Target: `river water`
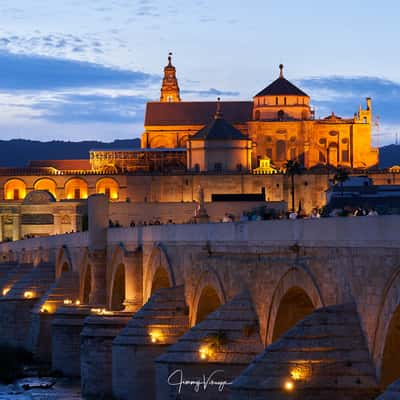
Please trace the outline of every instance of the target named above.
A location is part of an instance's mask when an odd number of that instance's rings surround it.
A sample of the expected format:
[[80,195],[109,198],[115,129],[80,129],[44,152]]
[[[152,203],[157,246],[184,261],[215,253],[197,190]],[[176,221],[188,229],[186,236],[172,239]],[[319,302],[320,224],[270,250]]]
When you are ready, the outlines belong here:
[[[80,393],[80,385],[79,381],[73,380],[66,378],[27,378],[16,381],[14,384],[8,385],[0,385],[0,400],[82,400]],[[49,383],[54,383],[53,387],[45,388],[38,388],[39,385],[45,385]],[[37,387],[26,390],[21,386],[26,384],[35,386]]]

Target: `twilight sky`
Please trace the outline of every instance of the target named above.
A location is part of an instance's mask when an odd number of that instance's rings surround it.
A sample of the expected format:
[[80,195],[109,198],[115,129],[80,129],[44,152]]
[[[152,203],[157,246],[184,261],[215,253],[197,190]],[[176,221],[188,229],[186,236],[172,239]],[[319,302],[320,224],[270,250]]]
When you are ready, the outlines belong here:
[[309,94],[320,118],[332,112],[344,116],[352,116],[360,104],[365,105],[365,96],[372,96],[374,115],[379,115],[381,128],[380,145],[394,142],[396,133],[400,133],[400,54],[398,50],[400,3],[396,0],[337,0],[333,1],[309,0],[254,0],[247,2],[239,0],[14,0],[0,0],[0,139],[25,138],[43,140],[70,140],[97,139],[110,142],[114,139],[139,137],[142,133],[145,101],[158,99],[162,69],[165,65],[168,51],[172,51],[183,99],[235,99],[247,100],[278,76],[278,63],[285,64],[285,75]]

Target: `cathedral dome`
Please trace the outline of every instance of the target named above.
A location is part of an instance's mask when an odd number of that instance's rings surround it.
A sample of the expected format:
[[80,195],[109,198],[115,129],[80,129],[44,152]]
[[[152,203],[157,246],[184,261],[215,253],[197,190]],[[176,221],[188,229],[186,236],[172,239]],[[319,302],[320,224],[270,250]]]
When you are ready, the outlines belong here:
[[308,95],[296,86],[286,79],[283,75],[283,66],[281,63],[279,67],[280,69],[280,76],[273,82],[261,91],[255,95],[255,97],[264,96],[290,95],[297,96],[302,96],[309,97]]
[[280,74],[278,78],[264,89],[254,96],[253,111],[253,118],[256,120],[303,120],[311,118],[311,112],[309,103],[310,99],[308,95],[296,86],[283,77],[283,65],[279,64]]
[[27,194],[23,202],[25,204],[37,204],[52,203],[56,201],[53,195],[49,192],[45,190],[35,190]]

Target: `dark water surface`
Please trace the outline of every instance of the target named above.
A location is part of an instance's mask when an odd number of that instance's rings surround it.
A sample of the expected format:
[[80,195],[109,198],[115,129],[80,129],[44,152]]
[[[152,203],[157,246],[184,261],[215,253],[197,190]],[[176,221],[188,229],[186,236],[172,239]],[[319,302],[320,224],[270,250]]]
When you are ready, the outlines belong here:
[[[80,384],[79,380],[72,380],[68,378],[27,378],[16,381],[14,384],[8,385],[0,385],[0,400],[81,400],[82,398],[80,394]],[[51,388],[32,388],[27,390],[23,389],[22,385],[27,384],[37,386],[56,382]]]

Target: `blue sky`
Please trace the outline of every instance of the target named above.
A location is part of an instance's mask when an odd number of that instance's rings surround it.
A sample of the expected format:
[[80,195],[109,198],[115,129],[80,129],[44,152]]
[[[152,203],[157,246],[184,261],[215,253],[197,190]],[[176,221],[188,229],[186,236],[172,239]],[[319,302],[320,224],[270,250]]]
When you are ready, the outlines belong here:
[[295,1],[254,0],[248,3],[237,0],[174,0],[96,0],[83,2],[79,0],[0,0],[0,126],[2,139],[18,137],[43,140],[60,139],[68,140],[97,139],[108,141],[119,138],[139,137],[143,130],[143,114],[146,101],[158,98],[161,76],[168,51],[173,51],[183,99],[236,99],[247,100],[277,77],[279,63],[285,64],[285,76],[309,93],[318,116],[322,117],[333,111],[342,116],[352,116],[368,95],[373,98],[373,109],[381,124],[379,144],[391,143],[400,129],[400,53],[396,50],[400,37],[398,22],[400,2],[388,0],[377,2],[372,0],[323,2],[311,0]]

